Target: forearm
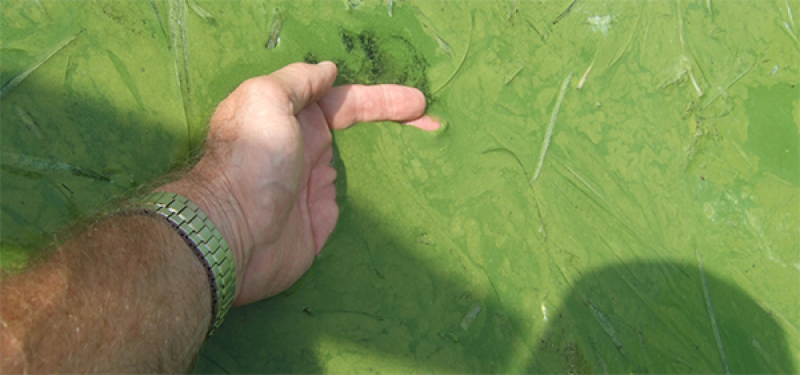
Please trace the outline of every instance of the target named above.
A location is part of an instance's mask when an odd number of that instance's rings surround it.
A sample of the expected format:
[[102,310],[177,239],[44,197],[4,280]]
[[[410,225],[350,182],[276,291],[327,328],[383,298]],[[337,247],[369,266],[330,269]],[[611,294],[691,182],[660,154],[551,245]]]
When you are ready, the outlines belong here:
[[187,370],[205,338],[211,317],[211,303],[207,276],[201,264],[180,236],[163,219],[147,216],[115,216],[96,225],[59,248],[48,261],[20,275],[4,280],[0,286],[0,350],[2,357],[0,372],[50,373],[55,372],[179,372]]

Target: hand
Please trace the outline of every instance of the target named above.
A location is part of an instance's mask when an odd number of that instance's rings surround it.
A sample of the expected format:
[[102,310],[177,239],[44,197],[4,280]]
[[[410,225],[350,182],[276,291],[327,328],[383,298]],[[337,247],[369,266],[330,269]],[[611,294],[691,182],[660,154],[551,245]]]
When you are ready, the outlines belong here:
[[401,121],[425,130],[436,130],[440,125],[424,115],[426,102],[423,94],[416,89],[395,85],[349,85],[331,89],[338,70],[333,63],[324,62],[317,65],[293,64],[271,74],[245,81],[219,105],[211,120],[206,152],[195,168],[179,181],[158,189],[184,194],[207,213],[229,243],[235,259],[237,274],[237,295],[233,305],[242,305],[275,295],[292,285],[309,267],[334,229],[339,213],[335,200],[335,171],[331,166],[333,154],[330,129],[344,129],[358,122],[383,121]]

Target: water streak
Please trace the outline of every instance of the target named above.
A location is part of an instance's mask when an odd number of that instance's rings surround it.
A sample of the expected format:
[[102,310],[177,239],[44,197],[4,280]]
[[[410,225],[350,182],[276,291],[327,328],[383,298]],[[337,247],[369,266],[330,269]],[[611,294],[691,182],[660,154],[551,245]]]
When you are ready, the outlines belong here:
[[67,39],[58,45],[55,49],[42,59],[30,66],[26,69],[15,76],[0,89],[0,99],[4,98],[7,95],[21,83],[25,79],[61,50],[77,38],[83,31],[81,31]]
[[551,119],[548,125],[544,139],[539,161],[535,172],[530,184],[532,185],[539,177],[552,137],[554,128],[562,102],[566,93],[568,86],[573,74],[571,71],[565,79],[551,115]]

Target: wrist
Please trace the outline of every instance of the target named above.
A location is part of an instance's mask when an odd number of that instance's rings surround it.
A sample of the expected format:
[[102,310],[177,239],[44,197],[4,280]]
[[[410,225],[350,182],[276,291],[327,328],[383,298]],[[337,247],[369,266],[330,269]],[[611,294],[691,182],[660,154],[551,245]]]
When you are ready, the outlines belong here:
[[[242,234],[240,229],[245,228],[241,207],[237,203],[226,184],[219,175],[214,178],[207,178],[195,169],[179,180],[155,189],[156,192],[161,191],[179,194],[187,198],[206,214],[228,244],[233,257],[236,271],[236,285],[241,286],[244,272],[247,262],[246,249],[251,248],[249,237]],[[243,288],[237,286],[234,302]]]

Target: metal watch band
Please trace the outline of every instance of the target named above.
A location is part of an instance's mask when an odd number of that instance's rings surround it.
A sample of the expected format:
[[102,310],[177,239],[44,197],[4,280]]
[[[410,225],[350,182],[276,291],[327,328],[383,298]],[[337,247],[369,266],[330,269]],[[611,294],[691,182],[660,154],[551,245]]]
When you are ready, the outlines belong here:
[[181,236],[201,261],[207,271],[211,293],[212,303],[212,317],[208,333],[209,337],[220,326],[226,314],[232,305],[236,288],[236,276],[234,260],[228,244],[219,231],[203,211],[186,197],[174,193],[164,192],[156,192],[142,197],[136,200],[135,207],[143,210],[147,214],[165,218]]

